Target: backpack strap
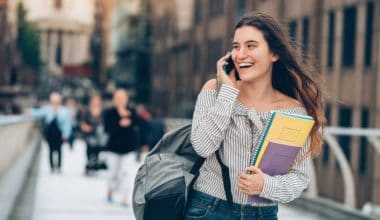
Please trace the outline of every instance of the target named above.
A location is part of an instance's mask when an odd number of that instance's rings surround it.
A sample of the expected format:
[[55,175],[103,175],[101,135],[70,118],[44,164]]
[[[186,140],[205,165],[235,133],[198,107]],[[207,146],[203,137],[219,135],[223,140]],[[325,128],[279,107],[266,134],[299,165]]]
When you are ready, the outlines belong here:
[[218,150],[215,154],[218,162],[221,167],[222,172],[223,184],[227,200],[227,201],[231,206],[233,202],[233,199],[231,189],[231,184],[230,180],[229,169],[222,161],[220,155],[220,151]]
[[188,195],[191,195],[193,192],[194,191],[193,186],[195,182],[198,178],[200,173],[199,172],[199,171],[201,167],[205,161],[207,159],[200,157],[195,162],[191,170],[190,169],[190,173],[194,175],[194,177],[191,181],[188,188]]
[[205,160],[206,159],[201,157],[197,159],[194,164],[191,170],[190,169],[190,173],[194,174],[194,176],[195,174],[197,178],[199,174],[199,170],[203,164]]

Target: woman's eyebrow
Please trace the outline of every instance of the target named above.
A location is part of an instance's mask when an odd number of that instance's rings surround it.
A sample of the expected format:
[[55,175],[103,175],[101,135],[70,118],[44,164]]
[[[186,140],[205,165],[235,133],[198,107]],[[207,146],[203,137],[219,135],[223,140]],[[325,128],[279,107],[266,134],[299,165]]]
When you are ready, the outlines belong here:
[[250,43],[254,43],[258,44],[259,42],[255,40],[249,40],[244,43],[246,44]]
[[[249,40],[245,42],[245,44],[252,43],[258,44],[259,42],[255,40]],[[235,41],[233,41],[232,44],[234,45],[238,45],[241,44]]]

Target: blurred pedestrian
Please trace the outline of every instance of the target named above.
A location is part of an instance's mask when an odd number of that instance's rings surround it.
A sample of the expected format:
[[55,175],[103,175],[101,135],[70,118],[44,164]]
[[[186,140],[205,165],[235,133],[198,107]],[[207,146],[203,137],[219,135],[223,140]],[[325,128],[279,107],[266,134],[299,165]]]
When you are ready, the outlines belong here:
[[144,155],[148,152],[150,151],[149,146],[147,143],[147,139],[149,135],[150,131],[150,123],[152,119],[152,115],[151,114],[145,106],[146,105],[141,104],[137,104],[139,105],[136,105],[136,112],[140,119],[141,117],[142,121],[139,134],[140,142],[141,144],[139,149],[138,150],[137,160],[140,161],[141,161],[142,157],[141,157],[144,153]]
[[52,172],[61,172],[62,150],[61,150],[63,142],[68,140],[71,134],[72,129],[69,111],[65,107],[61,105],[62,101],[62,97],[58,92],[54,92],[50,94],[49,101],[49,105],[39,108],[32,109],[31,113],[33,117],[40,118],[44,119],[44,135],[49,147],[49,157],[50,167]]
[[151,150],[161,138],[164,135],[165,131],[165,127],[163,119],[161,118],[159,112],[158,114],[159,110],[158,108],[151,109],[149,112],[148,108],[143,105],[139,105],[135,108],[138,114],[144,121],[143,129],[142,134],[143,143],[145,143],[142,147],[141,152],[147,152]]
[[122,89],[117,89],[113,95],[113,104],[114,106],[106,110],[104,116],[104,122],[105,132],[108,134],[107,151],[109,151],[107,163],[111,175],[109,181],[107,198],[108,196],[108,201],[112,201],[114,192],[121,191],[122,197],[122,203],[126,205],[130,205],[130,197],[127,186],[128,182],[128,178],[134,178],[128,175],[128,165],[135,162],[136,154],[134,151],[138,148],[139,142],[139,132],[141,124],[141,119],[136,115],[134,108],[128,107],[129,101],[129,96],[126,90]]
[[103,164],[99,160],[99,154],[102,149],[104,149],[105,141],[106,139],[104,131],[102,115],[103,108],[102,99],[100,96],[96,95],[90,99],[89,107],[81,114],[80,119],[80,128],[84,139],[86,143],[86,151],[87,161],[85,167],[85,172],[87,175],[94,171],[95,171],[101,168],[105,168]]
[[78,124],[77,120],[78,116],[78,108],[76,99],[72,97],[68,97],[65,103],[65,106],[67,109],[68,110],[71,122],[72,130],[70,137],[68,138],[68,142],[70,149],[73,149],[74,146],[73,145],[75,138],[75,136],[79,128],[78,129]]

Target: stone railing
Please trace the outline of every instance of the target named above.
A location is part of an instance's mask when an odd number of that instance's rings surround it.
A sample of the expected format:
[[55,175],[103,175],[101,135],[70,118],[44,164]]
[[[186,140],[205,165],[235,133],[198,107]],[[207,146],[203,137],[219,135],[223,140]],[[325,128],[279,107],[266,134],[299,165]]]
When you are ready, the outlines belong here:
[[30,118],[19,116],[0,116],[0,181],[0,220],[8,219],[14,207],[17,197],[21,191],[28,175],[28,173],[41,143],[41,138],[39,133],[39,129],[35,126],[36,122]]

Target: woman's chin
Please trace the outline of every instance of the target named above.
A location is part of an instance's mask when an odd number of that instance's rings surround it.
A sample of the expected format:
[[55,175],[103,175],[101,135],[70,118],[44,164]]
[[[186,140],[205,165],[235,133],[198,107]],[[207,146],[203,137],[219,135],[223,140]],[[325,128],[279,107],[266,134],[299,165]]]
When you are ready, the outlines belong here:
[[247,69],[241,69],[239,70],[239,74],[238,74],[240,79],[244,81],[244,80],[248,80],[254,76],[254,72],[252,70],[250,71]]

